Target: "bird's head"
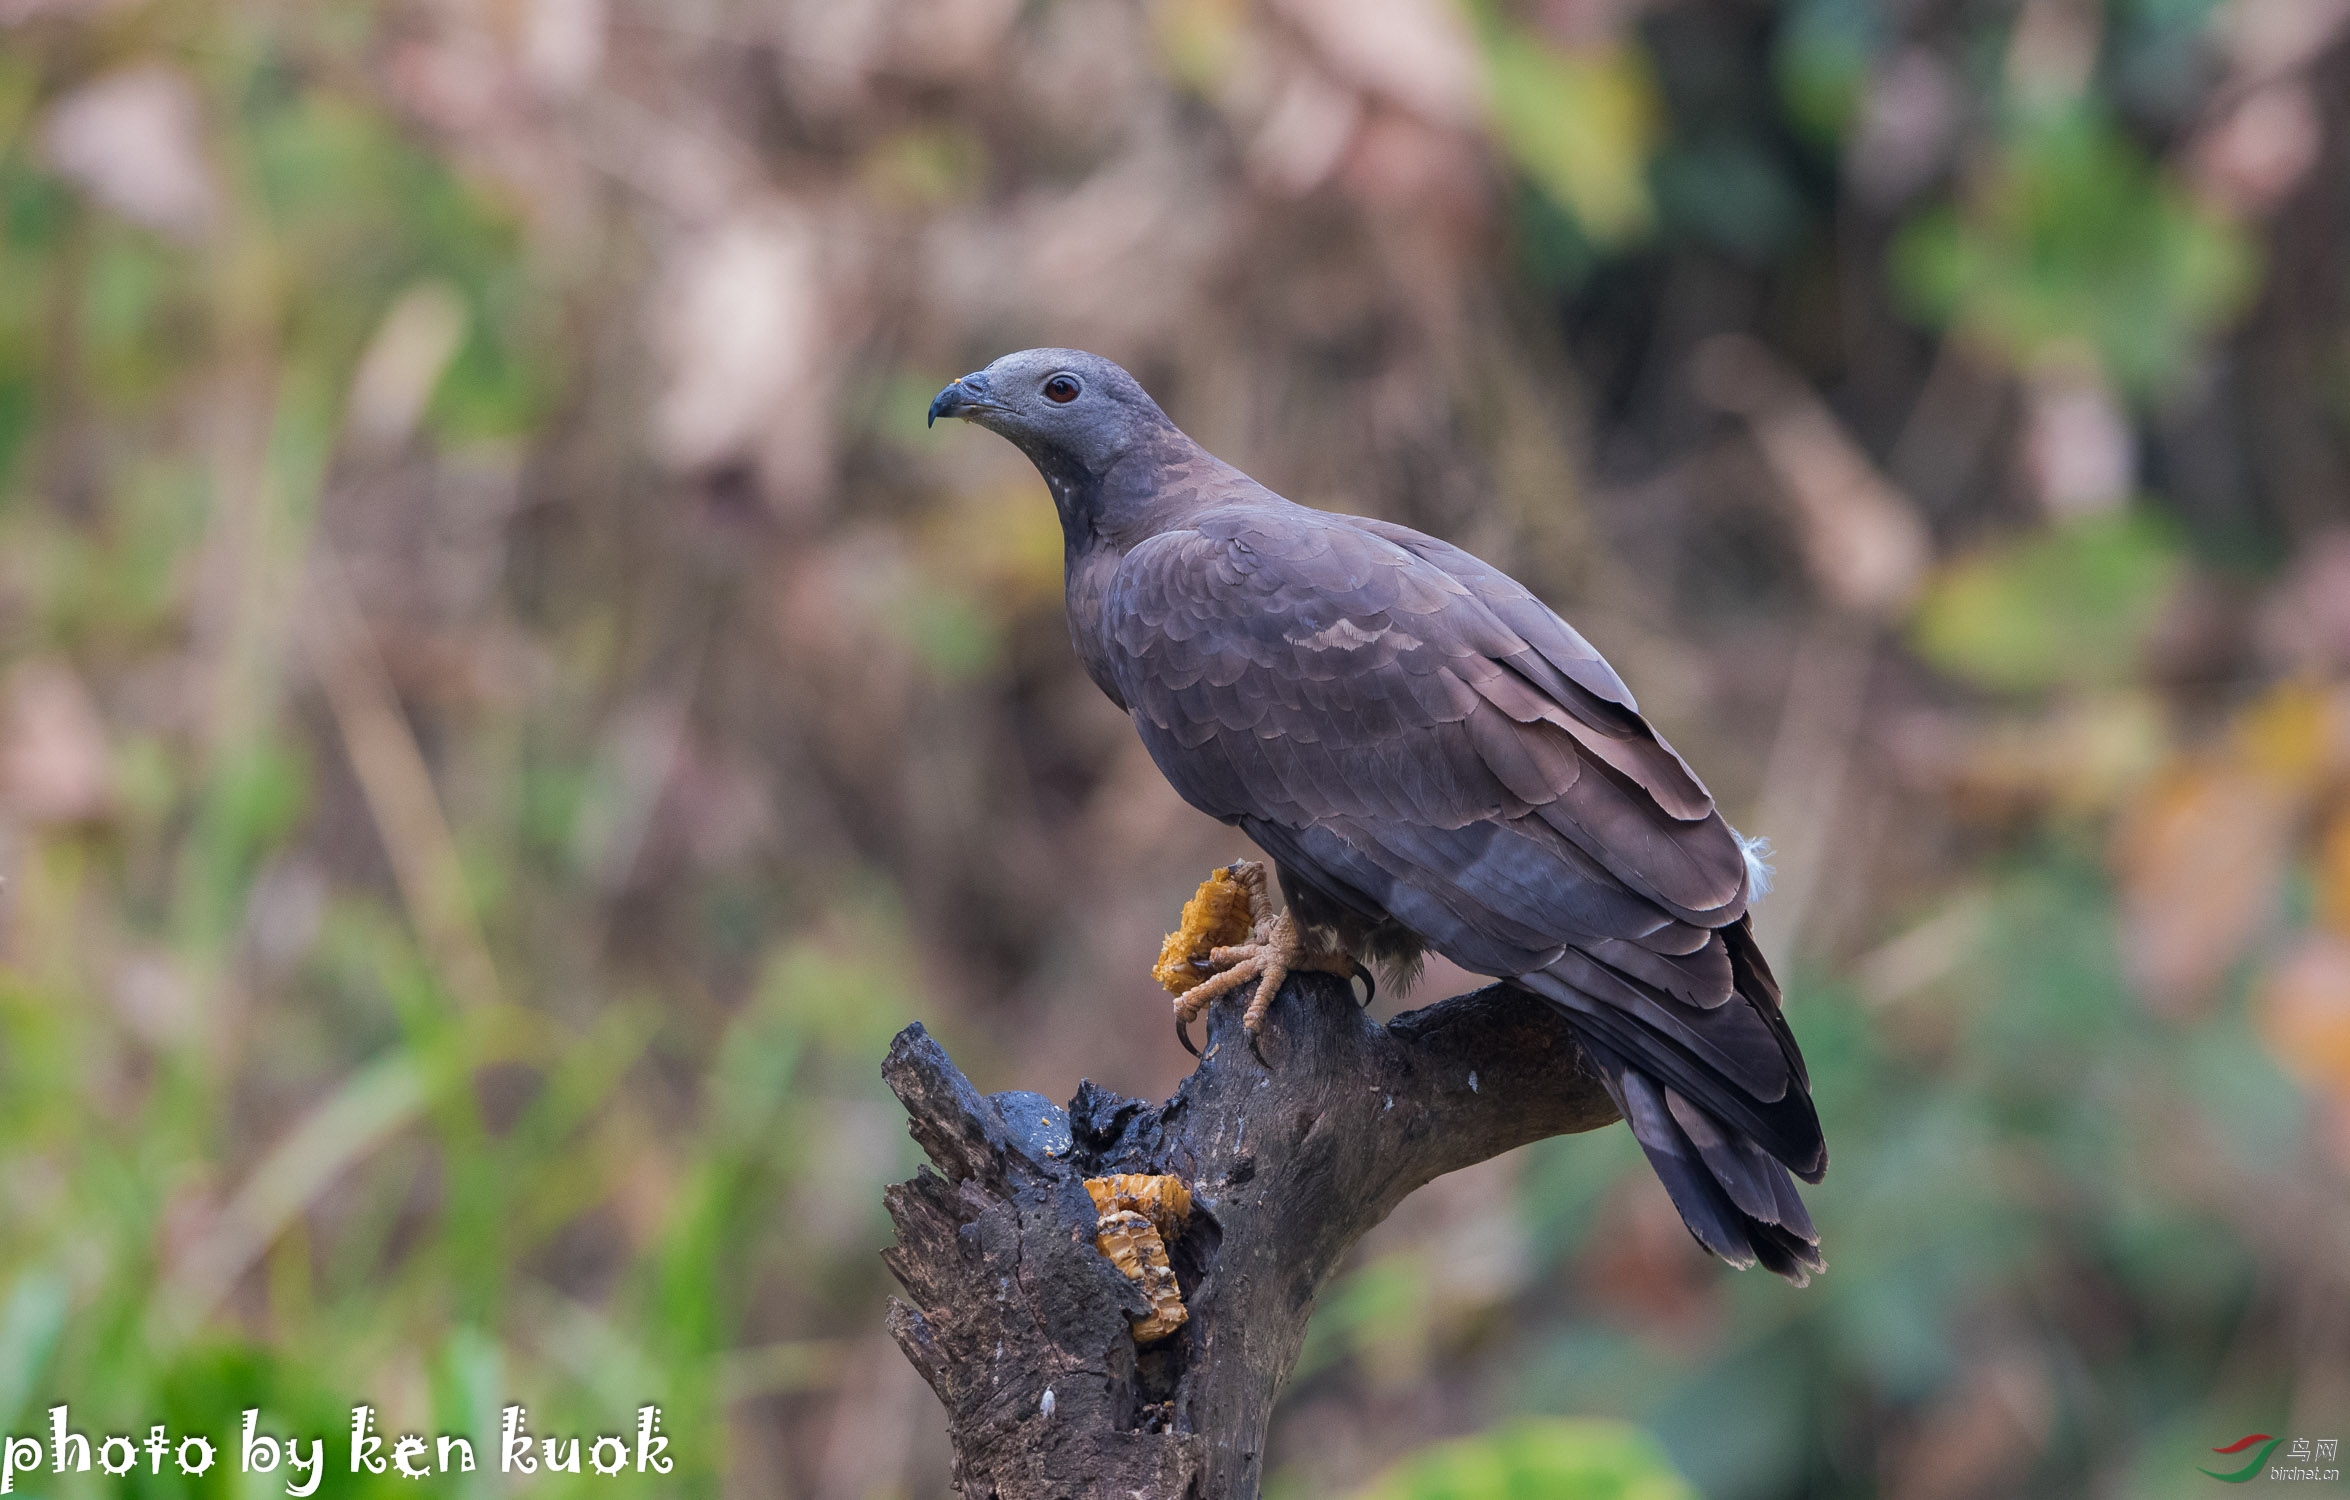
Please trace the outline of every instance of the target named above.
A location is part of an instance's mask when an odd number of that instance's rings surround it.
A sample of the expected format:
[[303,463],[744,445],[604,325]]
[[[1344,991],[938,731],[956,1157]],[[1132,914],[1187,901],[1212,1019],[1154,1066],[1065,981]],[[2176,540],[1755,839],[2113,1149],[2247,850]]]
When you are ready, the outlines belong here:
[[1009,354],[941,389],[928,409],[930,423],[943,416],[959,417],[1000,434],[1022,449],[1053,482],[1099,478],[1140,441],[1171,428],[1168,419],[1135,379],[1115,363],[1084,351],[1040,347]]

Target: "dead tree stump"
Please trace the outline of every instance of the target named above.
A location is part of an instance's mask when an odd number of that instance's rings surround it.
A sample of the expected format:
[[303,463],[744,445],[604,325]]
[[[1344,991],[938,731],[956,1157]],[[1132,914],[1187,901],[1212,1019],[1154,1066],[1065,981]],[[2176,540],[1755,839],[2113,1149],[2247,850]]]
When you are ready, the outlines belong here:
[[[886,1192],[899,1243],[884,1256],[908,1295],[890,1306],[891,1331],[948,1410],[957,1483],[966,1500],[1254,1500],[1271,1409],[1295,1364],[1318,1293],[1349,1247],[1413,1190],[1438,1176],[1543,1137],[1598,1128],[1618,1115],[1561,1015],[1528,993],[1498,984],[1399,1016],[1383,1028],[1359,1011],[1344,980],[1312,974],[1291,979],[1268,1017],[1261,1062],[1249,1047],[1236,1004],[1215,1007],[1203,1061],[1165,1104],[1154,1106],[1082,1083],[1066,1111],[1033,1093],[981,1094],[918,1023],[896,1037],[883,1072],[911,1117],[911,1131],[936,1166]],[[1190,1320],[1173,1335],[1138,1350],[1129,1329],[1145,1300],[1095,1247],[1096,1215],[1084,1179],[1126,1172],[1179,1176],[1197,1205],[1169,1252]]]

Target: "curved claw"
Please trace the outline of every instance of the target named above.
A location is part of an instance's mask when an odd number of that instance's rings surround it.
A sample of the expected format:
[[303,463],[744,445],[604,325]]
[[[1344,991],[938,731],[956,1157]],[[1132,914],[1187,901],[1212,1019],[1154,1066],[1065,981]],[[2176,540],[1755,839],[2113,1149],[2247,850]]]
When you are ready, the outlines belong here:
[[1366,1010],[1377,1000],[1377,981],[1372,971],[1359,960],[1353,960],[1353,977],[1358,978],[1362,981],[1365,993],[1359,1007]]
[[1200,1051],[1188,1034],[1188,1024],[1182,1017],[1176,1017],[1176,1033],[1179,1041],[1186,1051],[1196,1059],[1201,1057]]
[[1262,1030],[1250,1029],[1248,1033],[1250,1051],[1261,1065],[1271,1070],[1273,1065],[1263,1052],[1261,1046]]

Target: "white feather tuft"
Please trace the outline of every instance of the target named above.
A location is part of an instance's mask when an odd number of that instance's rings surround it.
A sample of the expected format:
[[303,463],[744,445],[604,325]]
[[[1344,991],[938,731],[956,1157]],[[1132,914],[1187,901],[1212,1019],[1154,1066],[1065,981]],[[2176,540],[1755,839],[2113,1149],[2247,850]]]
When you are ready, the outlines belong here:
[[1747,868],[1750,904],[1759,901],[1770,893],[1775,872],[1769,860],[1773,851],[1768,837],[1739,835],[1733,829],[1733,834],[1738,840]]

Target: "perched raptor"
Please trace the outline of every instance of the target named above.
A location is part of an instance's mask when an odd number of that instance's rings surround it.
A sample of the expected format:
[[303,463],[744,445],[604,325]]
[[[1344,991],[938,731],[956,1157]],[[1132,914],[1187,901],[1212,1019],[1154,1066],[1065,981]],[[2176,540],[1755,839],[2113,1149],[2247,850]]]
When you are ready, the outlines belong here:
[[1176,1001],[1180,1021],[1222,992],[1256,980],[1252,1035],[1285,972],[1309,968],[1351,971],[1356,956],[1403,964],[1430,948],[1470,971],[1507,979],[1563,1009],[1695,1238],[1733,1265],[1760,1264],[1799,1283],[1823,1267],[1815,1230],[1788,1174],[1820,1182],[1827,1158],[1803,1063],[1746,913],[1754,879],[1747,847],[1597,650],[1523,586],[1465,551],[1402,526],[1292,504],[1200,448],[1114,363],[1076,350],[1036,349],[1008,355],[940,391],[929,415],[966,418],[1011,440],[1043,474],[1063,526],[1071,635],[1089,677],[1130,715],[1157,767],[1191,805],[1242,830],[1273,859],[1290,914],[1262,913],[1251,942],[1216,952],[1227,970]]

